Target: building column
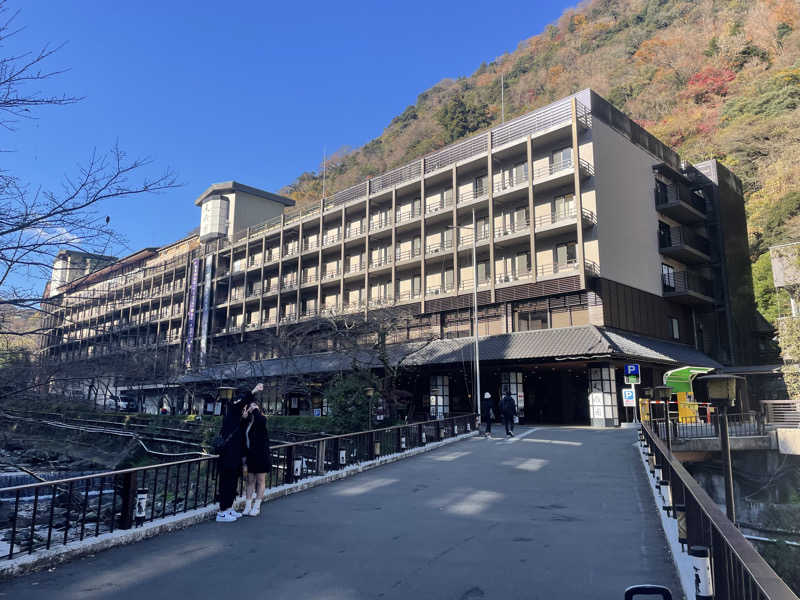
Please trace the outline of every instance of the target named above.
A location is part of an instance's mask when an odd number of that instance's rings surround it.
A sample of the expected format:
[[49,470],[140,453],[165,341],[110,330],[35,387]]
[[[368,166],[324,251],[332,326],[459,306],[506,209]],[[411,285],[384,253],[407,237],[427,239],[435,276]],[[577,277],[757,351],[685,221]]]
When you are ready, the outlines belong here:
[[537,276],[536,252],[535,241],[535,205],[534,192],[533,163],[532,152],[533,148],[532,141],[532,135],[529,134],[526,141],[528,180],[529,214],[530,240],[530,262],[529,267],[531,271],[532,281],[537,281]]
[[577,249],[576,256],[581,289],[586,289],[586,281],[583,238],[582,209],[581,181],[580,172],[579,134],[577,116],[577,100],[573,97],[571,101],[572,123],[571,122],[572,134],[572,146],[574,177],[574,190],[576,205],[577,239]]

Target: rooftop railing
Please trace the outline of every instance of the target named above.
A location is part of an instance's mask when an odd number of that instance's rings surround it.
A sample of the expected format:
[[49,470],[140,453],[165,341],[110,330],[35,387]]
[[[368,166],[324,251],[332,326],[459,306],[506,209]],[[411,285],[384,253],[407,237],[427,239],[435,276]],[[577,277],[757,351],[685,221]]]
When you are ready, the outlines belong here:
[[369,193],[373,194],[390,189],[394,186],[420,177],[422,170],[422,160],[417,160],[409,164],[395,169],[369,180]]
[[425,172],[426,174],[451,165],[466,159],[480,154],[488,150],[488,134],[481,134],[447,147],[428,156],[424,160]]

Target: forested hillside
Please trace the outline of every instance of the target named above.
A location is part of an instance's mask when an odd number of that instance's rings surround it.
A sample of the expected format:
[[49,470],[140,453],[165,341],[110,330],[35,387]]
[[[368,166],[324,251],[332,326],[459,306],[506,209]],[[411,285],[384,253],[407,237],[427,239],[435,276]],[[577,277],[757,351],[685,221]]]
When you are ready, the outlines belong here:
[[[389,123],[382,135],[355,151],[340,151],[327,162],[326,189],[335,192],[500,121],[500,75],[504,74],[506,118],[510,118],[590,86],[692,162],[717,157],[739,175],[745,185],[757,301],[762,312],[772,321],[777,313],[766,249],[777,241],[800,236],[800,177],[800,0],[590,0],[566,13],[540,34],[519,43],[517,50],[480,65],[470,76],[444,80],[419,95],[416,102]],[[301,203],[319,200],[322,189],[321,170],[304,173],[282,191]]]

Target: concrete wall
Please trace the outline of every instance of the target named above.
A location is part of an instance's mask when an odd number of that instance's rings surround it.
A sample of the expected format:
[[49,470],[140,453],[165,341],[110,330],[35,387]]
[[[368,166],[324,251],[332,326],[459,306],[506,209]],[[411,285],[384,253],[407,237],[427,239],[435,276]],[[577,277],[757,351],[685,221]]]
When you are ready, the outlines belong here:
[[235,192],[224,196],[230,200],[230,214],[234,216],[228,222],[228,236],[243,229],[260,224],[268,220],[281,215],[284,208],[283,204],[242,192]]
[[654,194],[655,182],[652,167],[660,161],[631,142],[598,119],[593,120],[593,158],[595,167],[594,186],[597,196],[597,234],[600,269],[603,277],[661,296],[661,257],[658,246],[658,217],[655,209]]

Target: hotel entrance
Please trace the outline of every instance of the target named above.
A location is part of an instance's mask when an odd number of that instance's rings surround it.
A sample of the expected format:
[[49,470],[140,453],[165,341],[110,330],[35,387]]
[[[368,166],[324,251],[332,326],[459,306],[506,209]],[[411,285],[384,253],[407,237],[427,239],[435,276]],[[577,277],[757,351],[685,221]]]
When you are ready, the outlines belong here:
[[525,422],[533,424],[576,425],[588,425],[590,421],[587,398],[588,380],[585,368],[561,369],[538,369],[528,375],[527,394],[525,398]]

